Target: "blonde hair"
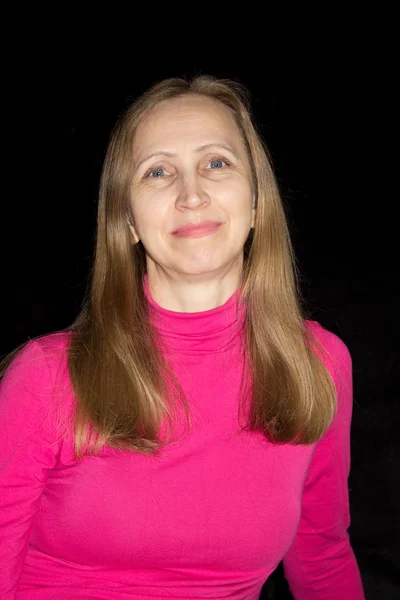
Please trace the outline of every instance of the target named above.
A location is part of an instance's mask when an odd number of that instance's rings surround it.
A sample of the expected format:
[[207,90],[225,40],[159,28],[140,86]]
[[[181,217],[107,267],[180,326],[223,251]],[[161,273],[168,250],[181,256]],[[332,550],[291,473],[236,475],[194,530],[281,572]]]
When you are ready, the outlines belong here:
[[311,335],[302,312],[295,260],[283,207],[268,152],[252,121],[247,91],[236,82],[200,75],[189,81],[179,78],[168,79],[156,84],[127,109],[118,121],[111,136],[103,167],[100,185],[96,250],[91,284],[80,314],[73,325],[68,360],[71,382],[78,401],[75,426],[75,448],[77,456],[99,450],[103,444],[147,454],[157,453],[165,443],[157,434],[165,416],[172,432],[181,404],[189,427],[191,422],[188,402],[156,343],[156,335],[150,324],[147,303],[143,288],[143,279],[146,269],[145,251],[141,243],[132,246],[127,225],[127,208],[131,185],[133,140],[140,122],[160,102],[189,94],[198,94],[222,103],[230,110],[244,139],[253,173],[256,208],[255,227],[245,245],[242,290],[242,298],[246,305],[246,346],[252,382],[252,396],[244,429],[263,432],[273,442],[312,443],[319,439],[331,423],[336,407],[336,395],[332,379],[317,352],[318,342]]

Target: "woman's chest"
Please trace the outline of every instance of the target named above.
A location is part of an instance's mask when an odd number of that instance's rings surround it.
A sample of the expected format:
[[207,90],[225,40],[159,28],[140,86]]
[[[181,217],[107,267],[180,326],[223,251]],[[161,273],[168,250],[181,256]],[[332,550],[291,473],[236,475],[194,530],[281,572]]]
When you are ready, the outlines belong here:
[[79,462],[52,472],[41,502],[41,507],[33,533],[33,543],[44,552],[78,564],[110,567],[137,568],[151,564],[161,568],[188,567],[210,564],[217,568],[274,568],[291,545],[300,517],[302,489],[313,446],[271,445],[261,434],[241,431],[239,423],[239,411],[245,389],[243,378],[243,355],[233,354],[184,358],[175,365],[176,373],[188,400],[191,413],[190,431],[158,458],[109,449],[99,456],[86,458]]
[[274,568],[289,548],[296,532],[300,515],[302,488],[311,455],[311,447],[272,446],[258,434],[238,433],[217,438],[205,429],[198,437],[194,433],[181,446],[171,449],[161,459],[113,451],[100,457],[86,459],[73,467],[54,472],[42,497],[41,509],[33,531],[33,544],[48,554],[79,564],[115,568],[139,568],[151,564],[161,568],[188,567],[210,564],[215,568]]

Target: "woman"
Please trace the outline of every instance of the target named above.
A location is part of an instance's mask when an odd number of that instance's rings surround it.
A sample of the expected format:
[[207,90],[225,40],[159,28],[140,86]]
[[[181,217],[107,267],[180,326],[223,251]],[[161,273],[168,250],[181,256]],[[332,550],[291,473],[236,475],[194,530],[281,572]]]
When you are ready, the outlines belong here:
[[252,123],[245,94],[238,84],[201,76],[189,82],[176,78],[156,84],[124,113],[112,134],[101,177],[96,254],[90,292],[72,329],[32,341],[17,353],[4,375],[1,390],[1,599],[89,599],[222,598],[256,600],[269,576],[281,562],[295,600],[364,599],[358,567],[348,538],[349,508],[347,481],[349,470],[349,437],[352,409],[352,374],[350,352],[339,338],[302,314],[296,279],[295,263],[282,205],[268,155]]

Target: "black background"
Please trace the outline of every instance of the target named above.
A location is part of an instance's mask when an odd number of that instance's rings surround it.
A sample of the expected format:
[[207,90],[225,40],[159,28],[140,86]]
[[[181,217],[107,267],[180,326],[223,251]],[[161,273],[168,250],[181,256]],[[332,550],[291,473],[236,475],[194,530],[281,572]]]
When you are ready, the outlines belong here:
[[[78,52],[73,28],[60,41],[55,28],[49,39],[40,35],[18,39],[22,58],[9,60],[3,78],[7,108],[3,111],[4,150],[4,178],[1,225],[2,285],[2,316],[1,355],[32,337],[67,327],[78,313],[87,281],[93,253],[98,179],[108,138],[118,114],[154,81],[165,77],[203,73],[236,79],[250,88],[255,116],[272,155],[299,264],[304,298],[313,318],[344,339],[353,357],[354,401],[352,432],[352,468],[349,482],[352,518],[350,533],[368,599],[389,600],[399,597],[399,524],[396,510],[399,485],[398,421],[399,319],[397,189],[395,185],[397,136],[396,65],[390,31],[372,19],[362,36],[355,25],[349,33],[335,28],[324,45],[325,31],[314,44],[286,35],[277,44],[250,50],[237,33],[228,44],[213,43],[211,33],[200,38],[204,47],[197,58],[188,55],[187,48],[199,45],[199,38],[186,32],[185,43],[174,52],[166,45],[151,53],[146,44],[115,50],[115,44],[91,44],[90,37]],[[279,567],[264,592],[266,598],[290,598]]]

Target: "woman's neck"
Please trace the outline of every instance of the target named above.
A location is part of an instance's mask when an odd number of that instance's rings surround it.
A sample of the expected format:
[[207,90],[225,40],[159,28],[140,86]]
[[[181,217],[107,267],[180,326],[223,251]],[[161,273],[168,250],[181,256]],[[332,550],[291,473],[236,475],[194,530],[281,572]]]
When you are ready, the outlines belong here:
[[147,274],[147,282],[151,296],[158,305],[163,308],[172,311],[186,313],[202,312],[216,308],[223,305],[237,290],[241,284],[241,280],[237,273],[233,274],[230,272],[217,278],[206,278],[189,276],[175,277],[168,276],[164,273],[156,271],[150,270]]

